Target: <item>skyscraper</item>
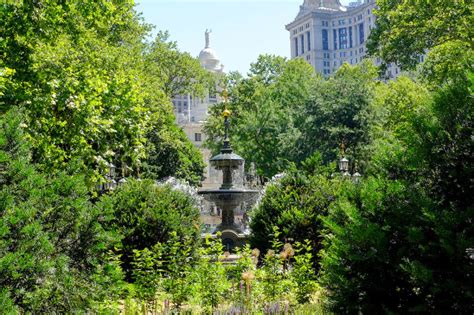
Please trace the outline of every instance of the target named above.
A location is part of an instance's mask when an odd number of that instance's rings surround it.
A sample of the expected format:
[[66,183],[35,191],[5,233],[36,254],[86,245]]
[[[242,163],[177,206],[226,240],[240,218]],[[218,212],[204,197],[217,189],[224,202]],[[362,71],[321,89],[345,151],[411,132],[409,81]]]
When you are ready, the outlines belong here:
[[[340,0],[305,0],[299,12],[294,21],[285,26],[290,33],[291,58],[303,58],[309,62],[317,72],[327,76],[336,71],[343,63],[356,64],[366,57],[366,41],[375,24],[375,17],[372,12],[376,5],[375,0],[360,0],[350,3],[348,7],[341,5]],[[387,77],[393,77],[398,75],[399,69],[392,65],[387,70]],[[373,60],[377,65],[381,60]]]

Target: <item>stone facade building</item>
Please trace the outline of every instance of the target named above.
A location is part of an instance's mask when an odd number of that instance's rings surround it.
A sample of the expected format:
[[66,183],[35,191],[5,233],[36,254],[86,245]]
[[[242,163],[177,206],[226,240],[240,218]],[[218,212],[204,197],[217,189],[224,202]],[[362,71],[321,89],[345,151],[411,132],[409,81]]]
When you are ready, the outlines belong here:
[[[357,64],[366,57],[366,41],[375,24],[375,17],[372,12],[376,5],[375,0],[359,0],[346,7],[342,5],[339,0],[304,0],[294,21],[285,26],[290,33],[291,58],[302,58],[308,61],[316,71],[326,76],[332,74],[345,62],[352,64]],[[400,71],[398,67],[392,65],[388,67],[386,75],[390,78],[398,76]],[[375,64],[380,64],[380,60],[374,60]]]

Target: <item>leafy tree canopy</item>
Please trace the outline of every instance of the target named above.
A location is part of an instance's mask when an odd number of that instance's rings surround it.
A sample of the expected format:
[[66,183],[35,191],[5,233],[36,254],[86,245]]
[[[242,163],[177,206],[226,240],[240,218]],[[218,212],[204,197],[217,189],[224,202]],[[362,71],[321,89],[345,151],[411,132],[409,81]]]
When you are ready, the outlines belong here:
[[414,68],[418,62],[419,56],[434,48],[454,41],[463,43],[464,47],[469,50],[473,50],[473,5],[471,1],[458,0],[454,1],[441,0],[427,1],[383,0],[377,0],[377,9],[373,11],[377,17],[376,22],[376,27],[372,30],[368,45],[369,52],[379,55],[385,62],[399,62],[403,67]]
[[177,139],[160,144],[154,142],[153,134],[179,134],[172,113],[170,99],[173,93],[195,92],[199,94],[210,79],[197,60],[185,53],[178,51],[174,43],[169,42],[166,34],[160,32],[155,42],[147,43],[146,38],[150,27],[144,24],[133,8],[133,1],[96,1],[92,3],[44,1],[36,2],[21,1],[1,4],[0,18],[5,35],[1,46],[2,62],[0,66],[0,90],[2,111],[13,106],[25,109],[27,132],[32,144],[33,161],[49,172],[66,169],[72,160],[79,166],[91,188],[101,181],[107,170],[107,163],[112,162],[123,175],[138,175],[150,151],[173,147],[174,153],[159,153],[163,160],[153,162],[156,169],[174,161],[166,161],[166,157],[183,158],[176,163],[184,165],[193,164],[183,172],[172,167],[151,177],[176,175],[181,176],[195,183],[202,174],[202,161],[197,151],[190,149],[188,140],[181,135]]

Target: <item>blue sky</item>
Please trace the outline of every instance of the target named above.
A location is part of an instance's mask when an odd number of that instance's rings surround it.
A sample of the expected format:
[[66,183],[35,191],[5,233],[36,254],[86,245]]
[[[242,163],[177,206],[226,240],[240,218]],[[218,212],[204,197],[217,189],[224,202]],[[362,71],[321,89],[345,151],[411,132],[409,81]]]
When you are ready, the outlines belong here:
[[[244,74],[248,71],[251,62],[255,62],[259,54],[273,54],[289,57],[289,34],[284,27],[296,17],[303,0],[172,0],[137,0],[138,4],[136,8],[138,12],[142,12],[146,22],[155,26],[156,30],[169,30],[172,40],[176,41],[180,50],[187,51],[196,57],[204,46],[204,33],[206,29],[212,29],[210,45],[217,53],[227,72],[236,70]],[[342,0],[341,4],[347,4],[350,0]]]

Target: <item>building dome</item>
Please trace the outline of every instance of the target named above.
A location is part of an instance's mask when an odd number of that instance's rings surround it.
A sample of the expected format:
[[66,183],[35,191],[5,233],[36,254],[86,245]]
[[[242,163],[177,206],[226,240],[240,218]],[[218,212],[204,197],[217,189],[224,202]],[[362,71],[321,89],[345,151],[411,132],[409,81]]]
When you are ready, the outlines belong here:
[[199,57],[200,62],[203,67],[208,70],[213,71],[222,71],[223,66],[222,66],[218,57],[216,53],[209,45],[209,37],[210,31],[206,29],[205,38],[206,42],[205,43],[205,48],[200,52]]
[[306,6],[314,7],[319,8],[326,8],[330,9],[339,10],[342,6],[339,0],[305,0],[303,5]]

